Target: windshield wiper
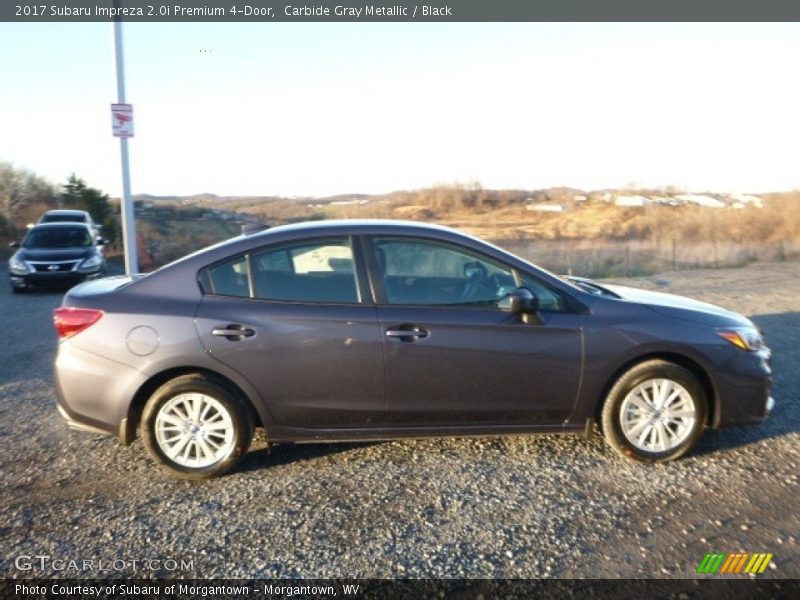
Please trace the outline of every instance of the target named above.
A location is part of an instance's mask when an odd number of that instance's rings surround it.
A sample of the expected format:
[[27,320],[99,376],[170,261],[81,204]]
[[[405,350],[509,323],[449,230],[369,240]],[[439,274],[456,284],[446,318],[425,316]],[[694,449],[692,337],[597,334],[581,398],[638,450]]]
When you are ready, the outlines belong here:
[[586,278],[564,275],[563,278],[590,293],[596,295],[601,295],[616,298],[620,298],[619,295],[591,280]]

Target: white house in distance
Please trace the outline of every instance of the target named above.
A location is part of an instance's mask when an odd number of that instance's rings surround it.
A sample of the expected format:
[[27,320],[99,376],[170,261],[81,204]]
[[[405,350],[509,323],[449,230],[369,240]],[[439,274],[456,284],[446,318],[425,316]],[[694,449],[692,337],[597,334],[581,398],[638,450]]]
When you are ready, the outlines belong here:
[[564,212],[564,206],[560,204],[536,203],[526,205],[526,209],[530,211],[545,212]]
[[640,195],[624,195],[622,196],[616,196],[614,203],[618,206],[629,207],[641,207],[652,203],[651,199]]

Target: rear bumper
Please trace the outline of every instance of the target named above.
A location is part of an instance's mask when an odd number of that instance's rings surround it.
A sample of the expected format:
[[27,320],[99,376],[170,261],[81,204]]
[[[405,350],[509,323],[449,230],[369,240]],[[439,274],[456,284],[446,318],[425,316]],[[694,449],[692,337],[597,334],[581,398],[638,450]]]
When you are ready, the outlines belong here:
[[[60,415],[66,420],[68,427],[75,430],[92,433],[106,435],[115,435],[120,438],[124,438],[124,430],[126,427],[121,426],[122,431],[112,431],[107,428],[107,425],[101,424],[95,424],[90,420],[84,417],[76,417],[69,414],[63,405],[57,403],[57,409]],[[127,419],[123,419],[126,425]]]
[[146,380],[145,375],[133,368],[75,347],[67,341],[60,344],[55,366],[54,375],[59,413],[64,417],[71,428],[98,433],[113,435],[127,445],[133,440],[128,428],[128,412],[132,399],[130,392],[139,388]]

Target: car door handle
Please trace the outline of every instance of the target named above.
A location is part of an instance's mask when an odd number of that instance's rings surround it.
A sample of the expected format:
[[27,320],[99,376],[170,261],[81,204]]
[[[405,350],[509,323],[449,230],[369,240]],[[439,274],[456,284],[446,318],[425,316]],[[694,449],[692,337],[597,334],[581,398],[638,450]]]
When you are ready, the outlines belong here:
[[251,337],[255,335],[255,331],[252,329],[241,325],[229,324],[229,325],[217,327],[212,330],[212,335],[225,337],[230,341],[238,341],[246,337]]
[[408,338],[417,339],[423,339],[429,336],[429,332],[427,330],[419,328],[411,328],[407,329],[389,329],[384,332],[387,337],[394,337],[402,339]]

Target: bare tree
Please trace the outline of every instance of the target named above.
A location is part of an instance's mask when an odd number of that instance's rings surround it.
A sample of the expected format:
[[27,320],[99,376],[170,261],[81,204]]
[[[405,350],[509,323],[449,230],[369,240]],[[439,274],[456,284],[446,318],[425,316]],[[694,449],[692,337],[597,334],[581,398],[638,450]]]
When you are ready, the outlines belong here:
[[57,206],[59,195],[57,188],[47,180],[27,170],[14,168],[12,164],[4,161],[0,161],[0,214],[6,235],[10,236],[23,228],[23,224],[18,222],[23,217],[24,209],[35,204],[47,206]]

